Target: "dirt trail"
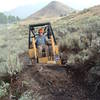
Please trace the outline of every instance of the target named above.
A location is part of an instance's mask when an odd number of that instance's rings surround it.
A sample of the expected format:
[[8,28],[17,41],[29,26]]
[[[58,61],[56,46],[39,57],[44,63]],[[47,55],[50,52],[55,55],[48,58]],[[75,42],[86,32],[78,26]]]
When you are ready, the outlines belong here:
[[[36,65],[38,66],[33,66],[23,71],[24,72],[19,75],[20,78],[17,80],[17,84],[21,84],[20,83],[24,82],[23,85],[24,85],[23,88],[27,87],[26,88],[26,90],[28,89],[38,93],[42,96],[42,100],[67,100],[65,99],[70,100],[88,100],[85,94],[85,92],[83,88],[79,86],[77,85],[79,84],[74,83],[71,78],[72,77],[69,72],[67,74],[64,68],[58,68],[58,66],[55,67],[57,68],[47,68],[46,66]],[[22,89],[21,87],[18,88]]]
[[78,72],[74,72],[69,69],[63,67],[55,66],[49,66],[37,64],[32,66],[28,66],[26,61],[27,57],[23,56],[21,56],[21,62],[22,60],[24,64],[24,68],[23,71],[14,78],[13,79],[13,84],[11,86],[13,95],[17,95],[16,96],[14,100],[18,100],[18,99],[21,95],[23,93],[27,90],[32,90],[33,92],[33,96],[36,93],[40,94],[38,95],[40,96],[36,99],[39,100],[38,98],[40,97],[43,99],[39,99],[42,100],[99,100],[98,98],[94,96],[90,96],[89,91],[89,90],[84,82],[84,74]]

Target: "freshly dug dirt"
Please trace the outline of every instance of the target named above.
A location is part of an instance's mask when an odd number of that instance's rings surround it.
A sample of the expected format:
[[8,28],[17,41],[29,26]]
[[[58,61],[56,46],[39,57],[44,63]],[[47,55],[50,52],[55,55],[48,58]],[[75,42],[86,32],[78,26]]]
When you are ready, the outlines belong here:
[[[52,68],[37,64],[36,66],[32,66],[27,68],[28,69],[24,69],[22,73],[18,76],[16,82],[14,81],[12,88],[13,88],[13,94],[17,88],[17,93],[19,91],[20,93],[19,94],[23,93],[25,89],[26,90],[33,90],[35,94],[35,92],[36,92],[40,94],[41,97],[42,95],[42,100],[67,100],[65,99],[70,100],[88,100],[87,95],[86,97],[85,86],[84,88],[80,85],[72,80],[72,73],[68,72],[63,68],[59,68],[59,66],[52,66]],[[14,84],[15,82],[15,86]],[[16,86],[17,84],[17,87]]]
[[[13,100],[18,100],[23,93],[28,90],[32,90],[33,92],[33,96],[36,92],[38,95],[38,96],[36,100],[100,100],[99,91],[99,93],[96,94],[91,92],[92,87],[93,88],[91,84],[91,86],[86,84],[84,80],[85,80],[85,74],[77,71],[72,71],[72,70],[67,68],[67,66],[65,67],[58,66],[52,65],[54,66],[44,65],[39,64],[33,65],[31,66],[26,64],[27,54],[26,57],[21,55],[21,62],[22,60],[24,64],[24,68],[23,71],[14,77],[12,78],[11,89],[11,93],[14,97],[15,96]],[[41,99],[38,98],[42,97],[41,98]]]

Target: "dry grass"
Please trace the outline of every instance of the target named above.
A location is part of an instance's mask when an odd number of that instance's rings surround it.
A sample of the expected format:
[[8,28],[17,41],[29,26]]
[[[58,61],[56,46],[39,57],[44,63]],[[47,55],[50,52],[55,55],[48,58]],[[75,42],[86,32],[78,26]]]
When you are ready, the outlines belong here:
[[1,30],[0,31],[0,70],[1,68],[0,73],[1,76],[7,73],[11,73],[10,74],[14,72],[15,71],[20,71],[21,69],[21,67],[18,60],[18,54],[21,53],[25,52],[26,51],[28,46],[27,47],[28,43],[27,39],[28,35],[28,30],[27,26],[25,30],[25,26],[15,25],[11,25],[7,26],[3,26],[5,27]]

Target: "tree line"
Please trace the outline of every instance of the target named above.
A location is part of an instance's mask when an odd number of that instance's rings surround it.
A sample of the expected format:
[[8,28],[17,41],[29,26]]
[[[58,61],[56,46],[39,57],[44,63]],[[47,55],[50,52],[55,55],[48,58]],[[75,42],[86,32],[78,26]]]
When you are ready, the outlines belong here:
[[21,20],[20,19],[17,15],[16,17],[11,15],[8,16],[3,13],[0,12],[0,24],[8,24],[15,23]]

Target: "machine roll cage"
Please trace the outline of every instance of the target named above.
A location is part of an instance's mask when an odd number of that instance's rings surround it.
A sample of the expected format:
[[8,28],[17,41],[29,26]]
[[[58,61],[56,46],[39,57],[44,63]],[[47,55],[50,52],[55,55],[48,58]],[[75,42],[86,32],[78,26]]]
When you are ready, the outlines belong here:
[[35,34],[34,31],[36,27],[41,27],[45,26],[48,27],[47,30],[47,35],[49,39],[52,34],[54,40],[55,46],[57,44],[55,36],[53,30],[51,26],[51,23],[47,22],[49,23],[45,23],[33,24],[29,25],[29,39],[28,40],[29,46],[28,46],[30,50],[31,41],[31,37],[32,39],[31,32],[35,38]]

